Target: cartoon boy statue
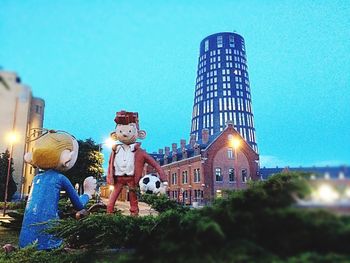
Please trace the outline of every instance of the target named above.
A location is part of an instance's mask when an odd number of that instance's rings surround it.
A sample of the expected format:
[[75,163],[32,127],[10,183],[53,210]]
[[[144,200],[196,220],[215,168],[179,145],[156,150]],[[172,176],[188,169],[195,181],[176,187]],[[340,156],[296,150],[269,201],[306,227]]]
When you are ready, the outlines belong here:
[[165,173],[157,162],[140,147],[140,143],[136,143],[137,138],[144,139],[146,136],[146,132],[139,129],[138,112],[128,112],[121,110],[123,111],[117,112],[115,120],[116,124],[115,132],[111,134],[114,139],[119,140],[120,144],[115,145],[110,156],[107,179],[107,184],[114,185],[114,189],[109,198],[107,209],[107,213],[113,213],[115,203],[122,189],[126,184],[129,188],[130,212],[132,216],[137,216],[139,212],[138,203],[136,192],[136,188],[142,176],[143,169],[146,163],[156,169],[162,182],[167,186],[167,179]]
[[34,243],[37,243],[37,249],[42,250],[54,249],[61,245],[63,241],[45,232],[45,230],[48,226],[49,220],[58,219],[58,204],[61,190],[65,190],[73,205],[76,210],[83,212],[86,204],[94,193],[96,186],[96,180],[91,177],[86,178],[84,182],[84,194],[79,197],[70,181],[60,172],[69,170],[76,163],[78,152],[78,143],[75,138],[66,132],[49,130],[43,130],[43,133],[36,139],[32,152],[28,152],[24,157],[25,161],[44,171],[33,178],[31,190],[26,207],[19,239],[19,246],[24,247]]

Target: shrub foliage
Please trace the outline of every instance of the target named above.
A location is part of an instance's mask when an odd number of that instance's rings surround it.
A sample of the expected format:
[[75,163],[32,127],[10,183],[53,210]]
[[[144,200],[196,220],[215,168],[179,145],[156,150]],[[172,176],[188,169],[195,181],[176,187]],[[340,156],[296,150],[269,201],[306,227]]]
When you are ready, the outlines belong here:
[[92,215],[79,221],[71,219],[59,221],[50,231],[65,240],[72,247],[89,247],[90,251],[94,249],[133,249],[131,253],[125,255],[112,262],[319,262],[348,261],[350,257],[347,246],[350,241],[350,218],[337,216],[322,210],[304,210],[293,206],[294,202],[292,195],[302,196],[307,194],[309,190],[303,174],[288,173],[275,175],[268,180],[250,184],[247,190],[230,192],[222,199],[218,199],[210,206],[199,209],[191,209],[183,208],[162,197],[158,198],[145,196],[144,199],[160,212],[158,216],[134,217],[124,216],[120,214],[111,215],[101,214]]

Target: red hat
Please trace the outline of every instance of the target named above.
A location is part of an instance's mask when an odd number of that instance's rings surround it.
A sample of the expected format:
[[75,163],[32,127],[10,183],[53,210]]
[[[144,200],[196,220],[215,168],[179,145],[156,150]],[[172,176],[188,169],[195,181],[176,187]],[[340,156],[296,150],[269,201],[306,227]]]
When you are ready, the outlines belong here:
[[123,110],[117,112],[114,121],[118,124],[126,125],[132,123],[136,123],[136,124],[138,128],[138,122],[139,124],[138,117],[138,113],[136,112],[127,112]]

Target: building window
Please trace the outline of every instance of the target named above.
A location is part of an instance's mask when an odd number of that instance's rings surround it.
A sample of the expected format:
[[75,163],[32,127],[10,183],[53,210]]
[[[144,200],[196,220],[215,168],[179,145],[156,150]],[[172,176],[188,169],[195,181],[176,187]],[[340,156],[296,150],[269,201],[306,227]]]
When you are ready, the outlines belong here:
[[37,114],[41,114],[42,108],[41,106],[37,105],[35,105],[35,111]]
[[228,148],[227,152],[228,156],[228,159],[234,159],[233,150],[232,148]]
[[218,189],[217,191],[216,189],[216,198],[222,198],[222,190]]
[[235,180],[235,172],[234,168],[229,168],[229,182],[234,182]]
[[203,191],[201,190],[194,190],[194,195],[195,201],[198,201],[202,199],[203,197]]
[[218,36],[217,39],[217,46],[218,48],[222,48],[223,46],[223,36]]
[[209,40],[206,40],[205,43],[205,52],[209,50]]
[[198,183],[199,181],[200,183],[200,169],[198,168],[199,169],[194,169],[194,182]]
[[183,171],[182,174],[182,184],[187,184],[188,182],[188,172],[187,171]]
[[247,182],[248,178],[247,173],[247,169],[242,169],[241,174],[242,172],[242,182],[245,183]]
[[216,168],[215,171],[216,182],[222,182],[223,177],[222,179],[222,177],[221,168]]
[[176,185],[177,183],[177,173],[173,173],[171,179],[171,181],[172,185]]
[[188,199],[188,191],[186,190],[184,190],[183,195],[183,199]]

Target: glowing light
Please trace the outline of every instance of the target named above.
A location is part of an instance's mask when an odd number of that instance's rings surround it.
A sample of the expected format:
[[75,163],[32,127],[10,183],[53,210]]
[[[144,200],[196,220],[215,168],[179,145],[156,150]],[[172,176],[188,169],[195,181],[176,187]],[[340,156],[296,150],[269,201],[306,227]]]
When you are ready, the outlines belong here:
[[231,134],[229,134],[228,137],[229,143],[231,146],[232,147],[236,150],[237,150],[237,147],[238,149],[241,143],[241,139],[237,136],[236,137]]
[[115,141],[111,138],[106,139],[104,142],[104,146],[105,144],[108,148],[112,148],[115,144]]
[[236,138],[235,137],[232,141],[233,146],[236,150],[240,145],[240,140]]
[[339,193],[334,190],[330,185],[324,184],[318,188],[317,193],[319,200],[326,203],[330,203],[335,202],[338,198],[339,200]]
[[344,193],[347,198],[350,198],[350,188],[348,188],[344,191],[346,192]]
[[110,185],[109,188],[110,191],[113,191],[114,190],[114,186],[112,185]]
[[8,140],[10,144],[13,144],[17,142],[19,138],[18,139],[18,135],[14,132],[10,132],[12,133],[8,133],[7,137],[7,141]]

